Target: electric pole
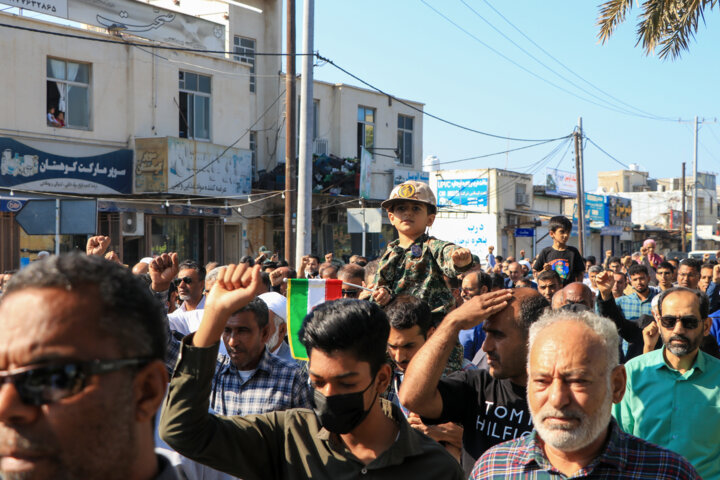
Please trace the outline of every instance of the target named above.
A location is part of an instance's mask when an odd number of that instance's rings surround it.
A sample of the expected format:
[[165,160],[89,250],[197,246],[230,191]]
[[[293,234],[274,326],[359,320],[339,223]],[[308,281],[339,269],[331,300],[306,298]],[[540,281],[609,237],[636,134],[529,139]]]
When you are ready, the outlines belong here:
[[313,59],[314,0],[305,0],[303,10],[303,57],[301,83],[301,96],[299,148],[297,202],[297,217],[296,230],[297,234],[296,249],[296,268],[299,272],[300,261],[303,255],[311,253],[312,171],[312,158],[313,92]]
[[578,130],[574,133],[575,141],[575,157],[576,175],[577,179],[576,183],[577,199],[577,208],[576,213],[578,221],[578,242],[580,254],[584,256],[584,235],[585,229],[584,206],[584,186],[582,140],[582,118],[578,117]]
[[692,229],[691,250],[697,250],[697,184],[698,180],[697,175],[697,161],[698,139],[698,118],[696,115],[694,122],[694,143],[693,166],[693,178],[692,201]]
[[296,36],[295,0],[287,0],[286,49],[287,53],[286,62],[286,109],[285,174],[284,207],[284,257],[290,265],[295,265],[293,243],[293,227],[292,223],[295,204],[294,200],[296,195],[296,176],[295,172],[296,152],[296,62],[295,54]]
[[685,230],[686,222],[686,204],[685,181],[685,167],[686,163],[682,161],[682,175],[681,179],[682,201],[681,228],[681,251],[686,253],[686,234]]

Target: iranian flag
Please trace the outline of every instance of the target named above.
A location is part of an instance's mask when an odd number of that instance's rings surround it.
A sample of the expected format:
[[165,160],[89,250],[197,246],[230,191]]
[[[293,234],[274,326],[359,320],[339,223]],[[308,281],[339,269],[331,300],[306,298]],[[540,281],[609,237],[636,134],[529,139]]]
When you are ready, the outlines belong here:
[[308,360],[308,356],[305,348],[299,340],[299,333],[306,315],[319,305],[327,301],[338,299],[342,297],[342,281],[335,279],[326,280],[314,279],[289,279],[287,293],[287,313],[288,335],[292,356],[297,359]]

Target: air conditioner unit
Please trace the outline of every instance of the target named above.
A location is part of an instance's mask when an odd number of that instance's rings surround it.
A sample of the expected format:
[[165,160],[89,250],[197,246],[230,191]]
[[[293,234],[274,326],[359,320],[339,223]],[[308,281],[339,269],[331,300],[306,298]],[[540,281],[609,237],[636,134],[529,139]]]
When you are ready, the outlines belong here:
[[122,212],[120,217],[121,223],[122,236],[144,236],[144,214],[140,212]]

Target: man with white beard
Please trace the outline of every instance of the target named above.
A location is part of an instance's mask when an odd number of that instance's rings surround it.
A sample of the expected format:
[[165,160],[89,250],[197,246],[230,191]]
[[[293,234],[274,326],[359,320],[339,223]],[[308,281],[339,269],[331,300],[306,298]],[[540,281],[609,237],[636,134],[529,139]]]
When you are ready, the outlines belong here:
[[529,407],[535,429],[531,434],[498,445],[488,450],[477,462],[470,479],[529,479],[559,477],[564,478],[623,479],[701,479],[693,466],[680,455],[623,432],[611,415],[612,405],[621,401],[626,389],[625,367],[619,364],[619,338],[615,325],[609,320],[590,312],[557,312],[547,314],[531,326],[529,336],[528,381],[527,391]]
[[287,313],[287,301],[286,297],[276,292],[268,292],[257,296],[267,305],[270,316],[269,324],[273,327],[273,332],[266,343],[267,348],[269,352],[293,363],[298,363],[292,356],[289,346],[285,340],[287,332],[287,325],[286,321]]

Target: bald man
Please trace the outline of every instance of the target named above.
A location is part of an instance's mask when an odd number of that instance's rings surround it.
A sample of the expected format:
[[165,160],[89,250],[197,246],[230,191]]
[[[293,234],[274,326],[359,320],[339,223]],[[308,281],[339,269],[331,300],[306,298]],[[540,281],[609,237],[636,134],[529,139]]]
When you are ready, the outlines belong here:
[[[594,310],[595,306],[595,295],[588,286],[581,282],[573,282],[554,294],[552,301],[552,310],[569,309],[579,309],[574,305],[581,305],[587,308],[580,307],[581,310]],[[569,304],[573,307],[568,307]]]

